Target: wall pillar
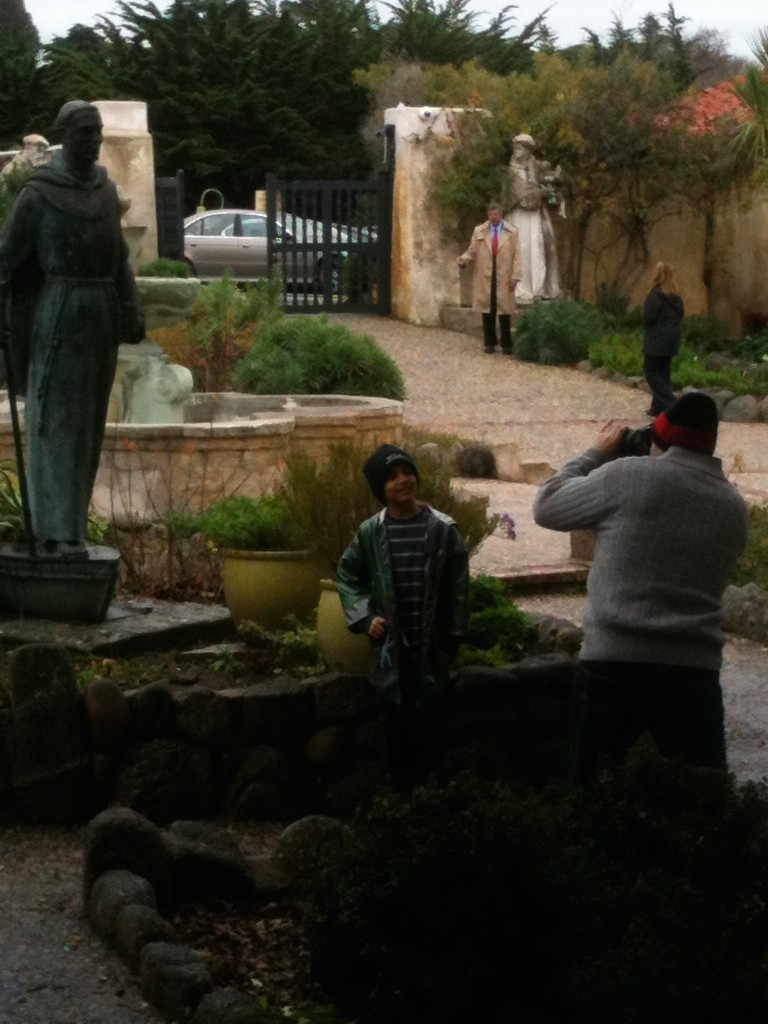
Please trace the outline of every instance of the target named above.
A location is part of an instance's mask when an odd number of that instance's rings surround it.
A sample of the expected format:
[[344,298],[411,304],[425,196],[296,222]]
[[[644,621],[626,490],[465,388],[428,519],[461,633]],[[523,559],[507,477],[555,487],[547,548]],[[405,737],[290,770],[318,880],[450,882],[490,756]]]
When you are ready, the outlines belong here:
[[139,101],[110,101],[95,101],[103,122],[103,140],[99,160],[118,187],[121,197],[131,202],[122,219],[124,235],[131,251],[131,262],[135,269],[139,264],[157,259],[157,237],[155,191],[155,175],[153,145],[147,126],[147,105]]
[[460,306],[460,284],[456,258],[470,240],[459,246],[444,239],[443,214],[433,198],[437,172],[454,153],[454,126],[457,118],[483,113],[454,108],[400,106],[385,111],[385,123],[393,125],[395,133],[395,164],[393,197],[392,286],[392,317],[416,324],[439,325],[443,306]]

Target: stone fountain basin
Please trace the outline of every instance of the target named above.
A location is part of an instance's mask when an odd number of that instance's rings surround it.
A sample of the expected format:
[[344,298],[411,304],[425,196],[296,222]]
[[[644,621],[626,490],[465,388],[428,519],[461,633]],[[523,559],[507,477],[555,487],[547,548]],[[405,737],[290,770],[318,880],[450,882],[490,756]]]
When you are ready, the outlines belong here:
[[[324,464],[334,444],[348,441],[372,452],[380,443],[401,443],[403,434],[403,403],[379,397],[332,395],[253,395],[237,393],[195,393],[185,402],[183,423],[107,423],[93,498],[93,512],[125,528],[136,528],[161,521],[169,511],[199,512],[218,499],[236,493],[256,497],[282,485],[285,457],[295,449]],[[0,458],[15,459],[10,415],[0,407]]]
[[252,395],[236,393],[201,393],[190,396],[184,406],[184,422],[176,424],[108,424],[94,494],[95,513],[115,520],[119,526],[130,527],[159,521],[170,511],[201,511],[214,501],[231,494],[258,496],[282,485],[285,459],[295,449],[324,465],[333,445],[346,441],[372,452],[380,443],[401,443],[403,435],[403,403],[385,398],[327,395]]

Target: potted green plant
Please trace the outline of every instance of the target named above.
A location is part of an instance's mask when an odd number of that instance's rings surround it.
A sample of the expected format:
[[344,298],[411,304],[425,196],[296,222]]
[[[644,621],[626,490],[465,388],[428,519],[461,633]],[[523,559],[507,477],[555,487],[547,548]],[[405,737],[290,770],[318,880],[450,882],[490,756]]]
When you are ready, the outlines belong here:
[[222,550],[222,576],[225,600],[235,622],[252,621],[271,629],[284,628],[289,618],[307,618],[317,605],[320,591],[317,562],[302,543],[285,495],[280,492],[257,497],[231,496],[212,504],[200,519],[201,532]]

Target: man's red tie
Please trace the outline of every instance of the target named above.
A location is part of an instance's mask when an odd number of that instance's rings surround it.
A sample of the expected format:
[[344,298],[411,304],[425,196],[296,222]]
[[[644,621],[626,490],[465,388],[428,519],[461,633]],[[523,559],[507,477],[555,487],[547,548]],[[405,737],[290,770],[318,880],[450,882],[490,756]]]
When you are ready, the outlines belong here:
[[498,228],[494,228],[493,232],[492,241],[492,250],[494,255],[496,255],[498,251],[499,239],[499,235]]

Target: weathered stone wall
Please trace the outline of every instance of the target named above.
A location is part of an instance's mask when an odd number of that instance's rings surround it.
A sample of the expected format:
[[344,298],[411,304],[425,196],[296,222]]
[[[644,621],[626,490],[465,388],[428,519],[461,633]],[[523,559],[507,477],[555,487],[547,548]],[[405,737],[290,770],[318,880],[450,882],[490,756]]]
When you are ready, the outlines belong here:
[[[764,253],[768,236],[768,202],[761,193],[755,193],[749,203],[733,197],[725,200],[716,215],[713,252],[711,313],[724,322],[733,337],[740,337],[743,319],[756,315],[768,316],[768,278],[765,273]],[[640,254],[622,269],[619,289],[629,296],[631,306],[641,305],[649,290],[656,262],[663,260],[673,265],[688,315],[707,313],[707,295],[703,279],[705,236],[704,214],[693,212],[681,203],[670,204],[670,212],[652,227],[648,236],[648,263],[641,262]],[[582,279],[582,298],[593,299],[597,282],[612,279],[625,259],[626,239],[611,240],[611,232],[596,218],[588,237]],[[562,266],[567,256],[571,224],[560,221],[557,227]]]
[[440,323],[441,310],[446,306],[458,306],[462,297],[456,258],[461,249],[447,239],[442,223],[442,213],[432,197],[435,180],[440,168],[452,155],[454,143],[453,132],[456,119],[463,116],[482,116],[477,112],[466,112],[460,109],[397,107],[385,112],[385,123],[394,125],[396,154],[394,182],[392,272],[392,312],[394,317],[416,324],[435,325]]
[[[247,686],[220,690],[161,679],[125,693],[110,679],[94,680],[81,696],[66,650],[51,643],[22,647],[11,655],[11,707],[0,711],[0,818],[41,823],[76,822],[111,804],[129,807],[161,825],[179,819],[289,820],[310,813],[348,814],[381,787],[384,779],[383,752],[372,687],[366,678],[334,672],[308,679],[268,678]],[[570,685],[577,662],[571,654],[552,652],[528,657],[504,670],[470,666],[458,671],[445,723],[447,770],[453,773],[470,768],[484,777],[541,783],[566,774]],[[40,732],[39,723],[44,720],[57,726]]]

